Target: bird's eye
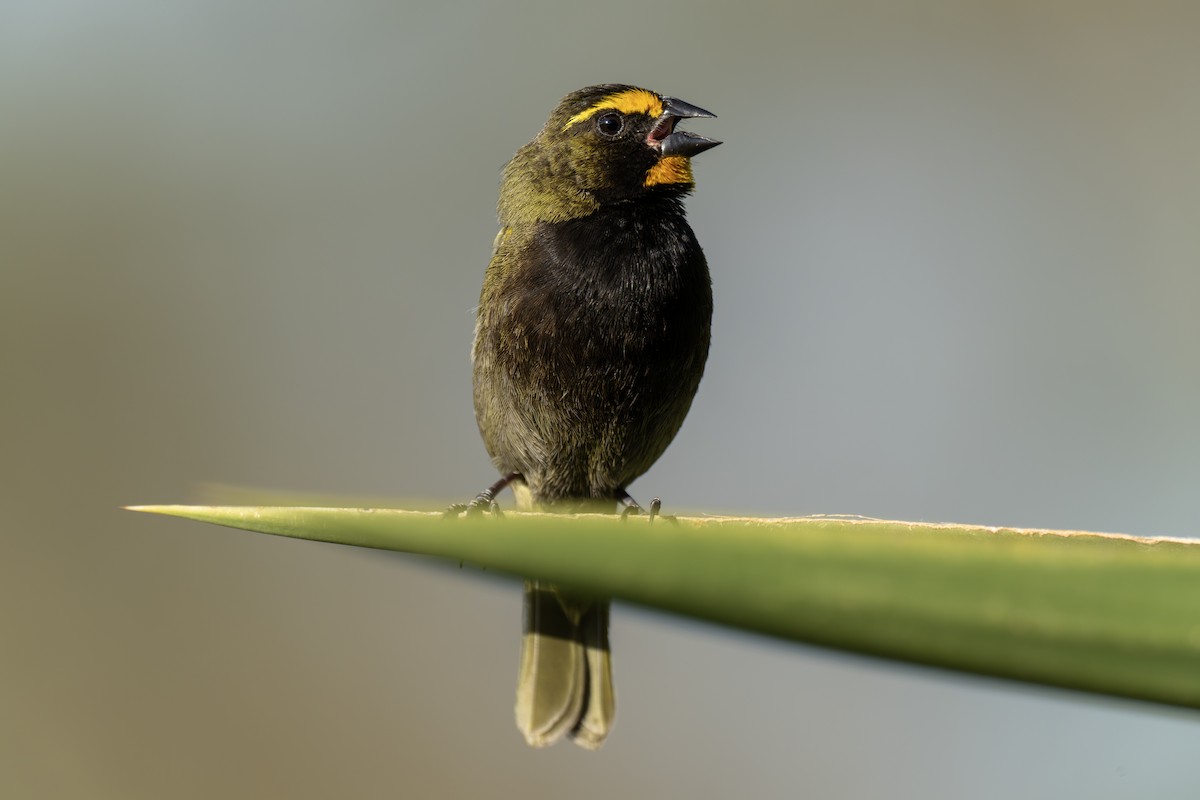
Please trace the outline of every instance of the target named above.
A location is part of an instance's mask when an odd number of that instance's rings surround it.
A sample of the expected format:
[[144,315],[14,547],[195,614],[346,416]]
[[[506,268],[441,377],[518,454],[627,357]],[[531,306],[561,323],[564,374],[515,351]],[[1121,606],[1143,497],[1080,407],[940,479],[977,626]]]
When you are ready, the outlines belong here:
[[614,137],[620,134],[624,127],[624,120],[620,113],[614,112],[609,112],[601,115],[597,118],[596,127],[601,134],[608,137]]

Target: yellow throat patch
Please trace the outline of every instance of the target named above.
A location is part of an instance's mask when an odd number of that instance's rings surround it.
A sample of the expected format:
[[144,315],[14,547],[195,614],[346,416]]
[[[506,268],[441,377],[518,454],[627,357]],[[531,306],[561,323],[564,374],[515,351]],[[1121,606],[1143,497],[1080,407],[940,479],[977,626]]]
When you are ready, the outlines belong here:
[[672,155],[661,158],[646,174],[644,182],[645,187],[670,184],[690,184],[694,182],[689,158],[679,155]]

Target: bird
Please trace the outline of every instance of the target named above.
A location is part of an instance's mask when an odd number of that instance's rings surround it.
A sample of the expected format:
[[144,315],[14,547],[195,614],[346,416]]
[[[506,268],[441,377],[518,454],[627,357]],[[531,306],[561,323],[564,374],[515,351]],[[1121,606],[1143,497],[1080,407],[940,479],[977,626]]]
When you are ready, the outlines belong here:
[[[555,512],[642,512],[626,488],[660,457],[680,429],[702,378],[709,350],[713,306],[710,274],[703,251],[687,221],[682,199],[694,189],[691,158],[721,142],[675,128],[681,120],[716,117],[698,106],[636,86],[606,83],[571,92],[559,102],[538,134],[519,150],[503,170],[497,210],[500,226],[482,285],[472,348],[474,411],[486,449],[501,477],[465,507],[470,513],[494,508],[497,493],[509,486],[519,509]],[[543,748],[566,736],[585,749],[598,749],[614,726],[615,706],[608,632],[610,601],[576,597],[546,582],[525,581],[524,632],[515,708],[517,725],[530,745]],[[651,523],[659,505],[657,498],[649,511]]]

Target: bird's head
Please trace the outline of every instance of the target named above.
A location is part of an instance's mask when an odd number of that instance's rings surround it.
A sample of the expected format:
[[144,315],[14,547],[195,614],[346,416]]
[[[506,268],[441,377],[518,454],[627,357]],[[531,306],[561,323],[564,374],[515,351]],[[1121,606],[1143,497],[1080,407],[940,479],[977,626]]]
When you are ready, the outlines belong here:
[[584,88],[563,98],[537,136],[517,153],[505,169],[500,200],[500,217],[505,222],[528,220],[555,222],[586,215],[602,205],[627,200],[653,193],[682,195],[694,188],[690,157],[716,146],[721,142],[676,129],[679,120],[689,118],[710,118],[716,115],[685,102],[644,89],[618,83]]

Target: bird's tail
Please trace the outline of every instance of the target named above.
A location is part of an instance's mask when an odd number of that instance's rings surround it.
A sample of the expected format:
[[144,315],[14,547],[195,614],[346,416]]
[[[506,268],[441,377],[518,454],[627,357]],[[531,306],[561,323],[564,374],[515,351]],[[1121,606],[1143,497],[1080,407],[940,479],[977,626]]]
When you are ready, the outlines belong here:
[[613,726],[615,711],[608,632],[610,603],[606,601],[581,601],[567,597],[550,585],[527,580],[525,585],[524,630],[516,703],[516,722],[529,744],[535,747],[548,746],[567,734],[580,746],[592,750],[599,748]]

